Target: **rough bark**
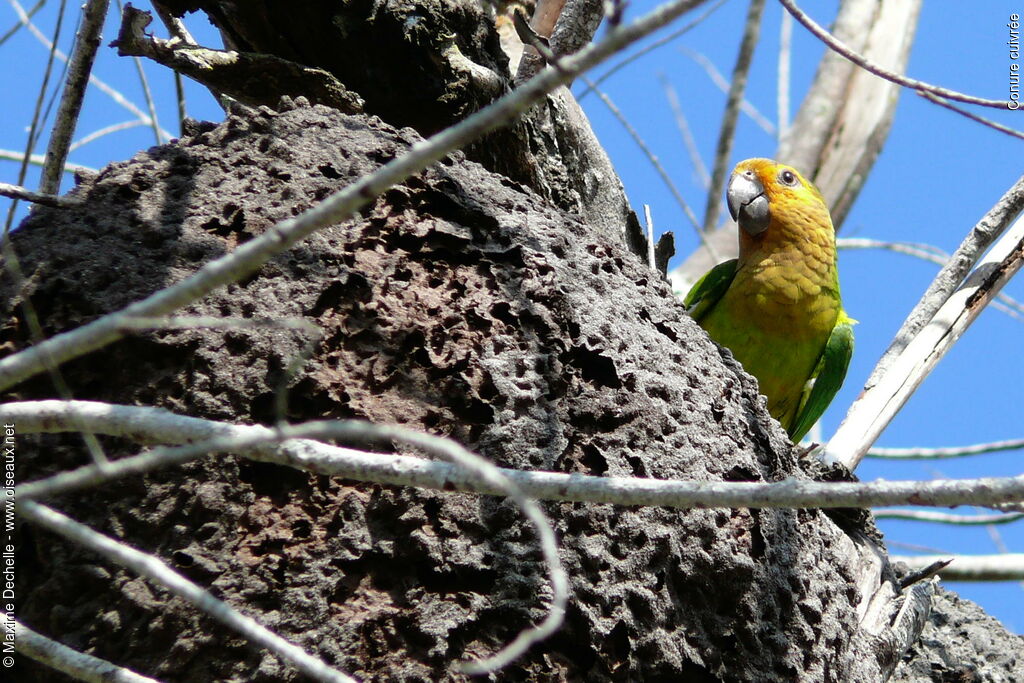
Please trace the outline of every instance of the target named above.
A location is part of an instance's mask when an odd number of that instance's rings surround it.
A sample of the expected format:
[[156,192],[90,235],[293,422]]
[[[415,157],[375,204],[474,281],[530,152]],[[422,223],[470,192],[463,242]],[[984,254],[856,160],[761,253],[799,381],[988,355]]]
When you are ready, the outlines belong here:
[[[193,307],[188,313],[247,318],[308,317],[326,332],[316,357],[290,389],[291,418],[356,416],[449,434],[501,465],[588,473],[732,480],[776,479],[800,473],[790,445],[766,412],[753,382],[688,319],[666,285],[635,256],[516,184],[458,156],[385,195],[358,219],[326,230],[264,267],[256,276]],[[547,589],[529,525],[503,500],[341,482],[226,456],[64,498],[58,506],[95,527],[156,554],[221,596],[358,677],[434,680],[454,677],[449,667],[457,658],[488,653],[541,614]],[[507,671],[509,677],[603,680],[665,676],[702,680],[845,680],[865,659],[854,647],[858,594],[847,534],[819,511],[673,510],[549,504],[575,591],[566,627]],[[87,202],[73,211],[36,210],[14,237],[30,282],[23,293],[3,284],[5,349],[25,346],[25,325],[12,304],[29,295],[51,334],[142,297],[401,152],[415,137],[370,118],[302,106],[280,113],[241,115],[86,178],[73,193]],[[71,645],[167,680],[292,680],[292,673],[143,581],[29,527],[21,542],[21,617],[31,626]],[[234,330],[145,333],[64,367],[75,397],[163,406],[195,415],[246,421],[271,421],[273,387],[300,343],[291,331]],[[74,438],[44,439],[21,460],[20,481],[82,462]],[[50,395],[48,382],[41,378],[22,385],[11,398]],[[131,447],[107,440],[112,455]],[[57,676],[33,670],[38,681]]]
[[898,666],[891,679],[895,683],[1013,683],[1024,680],[1024,637],[1007,632],[1004,626],[976,604],[958,597],[955,593],[940,589],[933,601],[929,619],[920,637]]
[[[251,63],[260,54],[259,69],[277,63],[276,77],[262,80],[255,90],[236,60],[205,60],[201,74],[193,70],[187,73],[216,89],[259,93],[262,104],[275,105],[272,89],[280,82],[278,96],[294,95],[294,71],[305,78],[322,70],[334,78],[328,90],[359,93],[364,110],[398,127],[409,126],[425,136],[435,133],[489,103],[511,86],[511,76],[490,5],[476,0],[355,0],[345,3],[315,0],[298,4],[261,0],[240,4],[218,0],[162,0],[162,4],[177,15],[201,9],[220,30],[228,48],[243,53]],[[526,185],[561,208],[580,215],[612,239],[623,239],[632,215],[622,184],[574,98],[563,89],[508,128],[465,150],[470,159]],[[192,61],[195,48],[178,45],[169,56],[156,40],[149,48],[136,47],[132,54],[160,54],[162,63],[173,65],[177,61]],[[569,3],[580,15],[593,1]],[[571,39],[567,48],[579,47]],[[309,96],[315,103],[325,98]]]

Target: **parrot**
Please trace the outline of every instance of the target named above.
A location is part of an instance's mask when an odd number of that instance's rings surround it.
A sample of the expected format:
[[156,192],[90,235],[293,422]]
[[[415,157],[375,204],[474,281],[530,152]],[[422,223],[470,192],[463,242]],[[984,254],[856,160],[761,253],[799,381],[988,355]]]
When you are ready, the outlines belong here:
[[770,414],[781,423],[794,443],[798,443],[824,412],[845,379],[854,346],[853,320],[843,309],[839,286],[834,229],[827,205],[819,190],[793,167],[760,157],[739,162],[731,175],[726,192],[727,209],[738,226],[739,257],[717,265],[695,283],[683,301],[688,312],[713,340],[728,348],[746,371],[756,378]]

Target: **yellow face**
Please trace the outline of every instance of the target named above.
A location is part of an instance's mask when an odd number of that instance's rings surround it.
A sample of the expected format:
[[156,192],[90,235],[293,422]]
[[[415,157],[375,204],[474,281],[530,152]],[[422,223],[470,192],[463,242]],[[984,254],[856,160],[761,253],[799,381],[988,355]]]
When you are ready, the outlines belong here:
[[733,172],[727,190],[727,201],[731,215],[746,232],[753,236],[767,229],[772,220],[773,214],[781,214],[785,208],[801,206],[828,214],[823,197],[814,185],[792,167],[765,158],[755,158],[739,162]]
[[821,194],[815,186],[792,167],[769,159],[755,158],[740,162],[733,171],[726,194],[730,213],[741,229],[740,236],[741,247],[752,247],[756,244],[777,243],[809,238],[819,241],[825,238],[831,240],[834,236],[829,212]]

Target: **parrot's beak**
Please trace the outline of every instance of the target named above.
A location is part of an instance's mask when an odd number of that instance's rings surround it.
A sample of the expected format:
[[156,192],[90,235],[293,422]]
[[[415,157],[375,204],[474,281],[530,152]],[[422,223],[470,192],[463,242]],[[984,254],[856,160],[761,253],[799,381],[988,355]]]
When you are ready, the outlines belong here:
[[764,192],[764,187],[752,170],[732,174],[726,193],[727,204],[730,214],[742,230],[751,236],[755,236],[765,231],[770,223],[770,209],[768,199]]

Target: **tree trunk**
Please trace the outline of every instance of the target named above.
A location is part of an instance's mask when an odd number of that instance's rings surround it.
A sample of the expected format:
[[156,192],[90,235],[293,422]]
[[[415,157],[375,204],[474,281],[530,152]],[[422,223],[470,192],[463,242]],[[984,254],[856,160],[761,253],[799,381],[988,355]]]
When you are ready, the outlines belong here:
[[[357,217],[316,234],[246,280],[201,300],[182,314],[255,320],[307,319],[324,332],[312,359],[288,387],[289,420],[356,417],[448,435],[501,466],[591,474],[741,481],[810,476],[748,376],[689,319],[663,279],[624,246],[626,210],[594,222],[584,157],[565,147],[550,106],[386,193]],[[55,506],[93,527],[153,554],[268,626],[361,680],[455,680],[458,660],[490,654],[543,615],[550,593],[531,525],[504,499],[343,481],[230,456],[215,457],[54,500]],[[367,114],[349,114],[289,97],[257,110],[236,107],[223,125],[195,124],[182,139],[107,167],[72,191],[86,202],[75,210],[36,209],[12,237],[28,282],[20,291],[3,280],[1,345],[9,352],[29,344],[20,301],[30,298],[48,334],[69,329],[152,293],[403,153],[422,132],[429,134],[480,105],[467,85],[464,99],[436,100],[461,76],[435,59],[443,22],[470,22],[453,40],[462,54],[510,79],[497,56],[472,51],[498,45],[489,19],[476,2],[307,3],[304,10],[338,11],[334,22],[301,13],[302,40],[287,41],[290,24],[281,23],[271,42],[299,46],[274,51],[235,24],[227,3],[192,3],[207,10],[236,45],[316,67],[326,40],[342,55],[329,72],[364,101]],[[871,681],[887,678],[908,644],[892,638],[904,600],[866,516],[810,510],[678,510],[546,503],[573,588],[566,624],[498,675],[511,680]],[[77,648],[163,680],[290,681],[299,675],[163,591],[27,524],[20,530],[19,617],[31,627]],[[274,421],[274,390],[306,340],[292,329],[244,327],[143,332],[61,368],[75,398],[160,407],[195,416],[246,423]],[[899,669],[899,681],[931,680],[999,661],[989,680],[1022,673],[1009,648],[1014,637],[985,622],[991,648],[965,635],[961,623],[989,619],[945,597],[930,636]],[[79,438],[47,435],[22,448],[19,482],[83,464]],[[20,384],[7,399],[55,396],[47,377]],[[352,63],[360,38],[353,26],[375,29],[376,51]],[[31,680],[64,680],[20,658]],[[135,452],[124,439],[103,440],[110,456]],[[619,180],[612,175],[596,192],[612,203]],[[869,609],[866,600],[877,593],[883,609]]]

